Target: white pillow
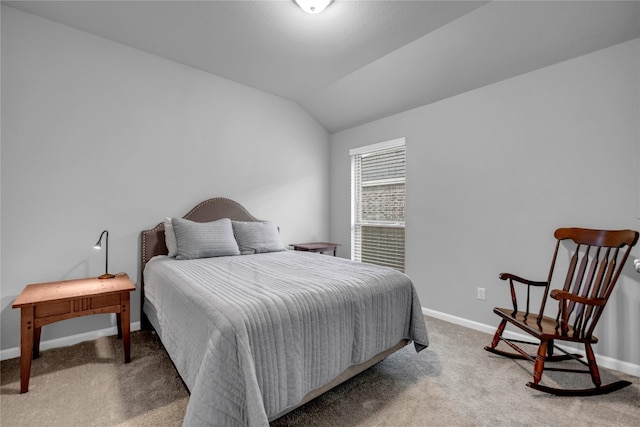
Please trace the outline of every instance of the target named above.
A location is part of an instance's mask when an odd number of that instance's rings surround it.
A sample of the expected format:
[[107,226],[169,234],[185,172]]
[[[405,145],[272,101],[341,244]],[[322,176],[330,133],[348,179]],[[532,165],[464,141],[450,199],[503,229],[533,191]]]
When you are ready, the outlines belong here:
[[191,259],[223,256],[240,255],[239,249],[233,234],[233,230],[231,220],[226,218],[211,222],[201,223],[179,218],[173,218],[172,223],[177,245],[177,250],[176,259]]
[[240,221],[232,221],[235,238],[242,254],[250,254],[272,252],[287,250],[285,246],[281,240],[277,226],[269,221],[256,221],[252,222]]
[[168,257],[175,257],[177,253],[177,246],[176,239],[172,223],[171,218],[167,217],[164,222],[165,241],[168,251]]

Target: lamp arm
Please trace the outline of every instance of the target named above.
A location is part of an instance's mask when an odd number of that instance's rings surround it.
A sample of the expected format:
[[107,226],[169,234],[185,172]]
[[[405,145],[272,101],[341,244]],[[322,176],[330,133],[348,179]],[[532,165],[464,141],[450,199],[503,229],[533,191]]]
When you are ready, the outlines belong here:
[[104,230],[103,233],[104,235],[106,232],[106,237],[105,248],[106,252],[105,261],[105,275],[109,274],[108,273],[108,266],[109,246],[109,235],[108,230]]
[[98,249],[101,248],[102,239],[106,234],[105,247],[105,273],[102,275],[98,277],[101,279],[106,279],[116,277],[112,274],[108,273],[108,267],[109,245],[109,235],[108,230],[104,230],[100,235],[99,239],[95,246],[94,247]]

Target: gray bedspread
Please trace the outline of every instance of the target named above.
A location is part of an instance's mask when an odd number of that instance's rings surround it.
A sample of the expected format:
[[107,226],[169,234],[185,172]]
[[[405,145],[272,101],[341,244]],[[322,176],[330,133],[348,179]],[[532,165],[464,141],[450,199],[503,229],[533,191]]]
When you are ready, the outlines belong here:
[[234,425],[264,426],[272,418],[297,405],[307,393],[329,382],[350,366],[360,363],[406,339],[413,340],[417,352],[429,345],[420,303],[412,283],[406,275],[390,269],[312,253],[285,251],[272,253],[189,260],[177,260],[166,257],[156,257],[147,264],[144,272],[145,290],[144,309],[191,394],[184,422],[185,426]]

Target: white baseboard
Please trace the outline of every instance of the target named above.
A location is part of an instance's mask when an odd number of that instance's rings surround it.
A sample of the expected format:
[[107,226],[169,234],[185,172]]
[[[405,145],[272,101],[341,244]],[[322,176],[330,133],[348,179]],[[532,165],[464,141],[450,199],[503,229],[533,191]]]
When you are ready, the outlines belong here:
[[[117,335],[117,326],[103,329],[75,335],[49,340],[40,342],[40,350],[63,347],[73,345],[82,342],[96,339],[105,336]],[[20,355],[20,347],[15,347],[4,350],[0,350],[0,360],[4,360],[19,357]],[[139,321],[131,323],[131,331],[135,331],[140,330],[141,326]]]
[[[493,335],[499,322],[496,320],[496,325],[488,325],[429,309],[422,307],[423,314],[429,316],[452,323],[489,334]],[[619,371],[633,376],[640,377],[640,365],[630,363],[605,356],[596,354],[596,358],[599,366]],[[532,341],[530,337],[524,334],[517,333],[510,331],[505,331],[504,336],[508,338]],[[560,346],[561,347],[575,353],[584,354],[584,350],[570,347]],[[490,344],[489,340],[486,344]]]

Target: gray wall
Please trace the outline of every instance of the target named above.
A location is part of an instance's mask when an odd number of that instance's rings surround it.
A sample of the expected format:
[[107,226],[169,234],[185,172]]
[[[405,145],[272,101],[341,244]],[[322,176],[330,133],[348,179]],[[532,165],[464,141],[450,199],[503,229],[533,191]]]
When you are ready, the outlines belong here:
[[[104,227],[110,229],[110,271],[125,271],[137,282],[139,232],[168,216],[184,215],[196,202],[215,195],[236,198],[258,217],[277,221],[285,242],[330,239],[343,244],[338,254],[349,255],[349,148],[406,136],[408,159],[407,268],[427,309],[487,326],[497,323],[491,307],[509,303],[506,289],[495,277],[503,270],[537,278],[546,274],[555,227],[569,225],[639,229],[640,201],[639,61],[640,41],[636,40],[330,136],[295,103],[2,6],[2,103],[0,273],[0,351],[18,347],[19,315],[10,305],[23,287],[29,283],[102,274],[105,255],[90,248]],[[598,354],[640,366],[640,338],[630,325],[638,325],[640,297],[639,275],[629,267],[602,323]],[[99,315],[57,323],[42,330],[44,341],[113,327],[112,315]],[[475,299],[477,286],[487,288],[487,301]],[[135,292],[133,321],[139,320],[139,292]]]
[[[126,272],[137,283],[140,230],[153,227],[167,216],[182,216],[199,201],[219,195],[237,200],[259,218],[277,221],[285,243],[328,238],[329,134],[296,104],[224,79],[2,6],[2,35],[1,280],[0,284],[1,350],[19,346],[19,312],[10,306],[25,284],[99,275],[104,272],[104,253],[91,248],[104,228],[110,231],[110,272]],[[43,328],[43,341],[113,327],[113,315],[99,315],[59,322]],[[139,321],[139,294],[134,293],[132,321]]]
[[[640,229],[640,181],[639,177],[640,119],[640,40],[625,43],[441,101],[332,135],[331,142],[331,239],[342,244],[341,255],[348,256],[350,244],[350,177],[349,148],[406,136],[407,158],[406,271],[417,287],[423,307],[471,323],[495,326],[499,318],[491,313],[494,306],[506,306],[510,303],[507,286],[496,278],[499,272],[506,271],[541,280],[545,279],[553,247],[553,230],[562,226]],[[640,320],[640,275],[634,271],[632,259],[600,325],[601,342],[596,350],[599,354],[631,364],[640,365],[640,337],[636,331]],[[475,299],[477,287],[486,288],[486,302]]]

